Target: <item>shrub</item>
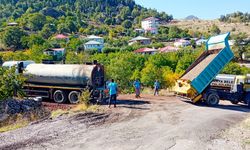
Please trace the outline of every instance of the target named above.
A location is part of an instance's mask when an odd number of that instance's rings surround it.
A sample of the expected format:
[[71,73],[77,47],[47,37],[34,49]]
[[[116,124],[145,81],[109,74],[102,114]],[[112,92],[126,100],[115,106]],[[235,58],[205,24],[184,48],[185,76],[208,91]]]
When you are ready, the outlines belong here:
[[0,100],[5,100],[5,99],[13,97],[16,93],[18,96],[22,96],[24,95],[22,90],[22,86],[25,80],[25,78],[21,75],[15,73],[16,69],[17,68],[13,67],[10,69],[0,67]]
[[241,75],[249,74],[250,73],[250,69],[244,66],[242,68],[238,63],[232,62],[230,63],[223,69],[222,73],[226,74]]
[[85,106],[89,106],[90,102],[90,94],[91,94],[88,90],[84,90],[86,91],[83,91],[80,97],[80,104],[84,104]]

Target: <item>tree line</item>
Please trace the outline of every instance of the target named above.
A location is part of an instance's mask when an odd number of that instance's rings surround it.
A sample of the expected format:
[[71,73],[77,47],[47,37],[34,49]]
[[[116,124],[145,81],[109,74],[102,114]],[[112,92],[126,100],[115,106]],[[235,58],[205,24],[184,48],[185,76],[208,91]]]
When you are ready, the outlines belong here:
[[220,15],[222,16],[218,19],[222,22],[233,23],[238,22],[247,23],[245,22],[250,22],[250,14],[248,13],[243,13],[239,11],[238,12],[230,13],[232,14]]
[[[91,54],[84,52],[76,53],[73,51],[68,51],[66,57],[66,64],[82,64],[86,62],[91,62],[94,60],[98,60],[98,62],[104,65],[106,74],[106,79],[114,78],[119,84],[121,89],[125,92],[129,92],[133,91],[132,84],[135,79],[140,79],[144,86],[148,87],[152,87],[155,79],[158,79],[161,83],[161,87],[170,89],[174,86],[176,81],[184,72],[199,56],[204,50],[204,47],[201,47],[194,49],[190,47],[187,47],[176,52],[165,53],[161,53],[153,55],[146,55],[136,54],[132,52],[127,51],[123,51],[106,53],[99,53]],[[42,55],[35,51],[21,51],[17,52],[13,52],[1,53],[2,60],[14,59],[15,60],[35,60],[38,62],[42,60]],[[233,61],[227,65],[221,73],[230,74],[242,75],[250,73],[250,69],[244,67],[240,67],[237,63]]]

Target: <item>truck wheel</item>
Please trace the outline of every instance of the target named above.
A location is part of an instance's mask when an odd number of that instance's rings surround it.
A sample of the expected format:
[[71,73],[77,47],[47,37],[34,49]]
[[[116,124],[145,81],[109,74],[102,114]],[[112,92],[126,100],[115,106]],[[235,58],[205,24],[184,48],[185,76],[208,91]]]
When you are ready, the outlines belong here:
[[57,103],[62,103],[66,102],[67,98],[65,92],[60,90],[56,90],[58,91],[55,91],[53,97],[54,97],[54,101]]
[[218,105],[219,101],[219,97],[216,93],[213,93],[209,94],[209,95],[206,100],[207,105],[211,106],[215,106]]
[[68,97],[71,104],[77,104],[79,101],[80,92],[74,91],[72,91],[70,92]]

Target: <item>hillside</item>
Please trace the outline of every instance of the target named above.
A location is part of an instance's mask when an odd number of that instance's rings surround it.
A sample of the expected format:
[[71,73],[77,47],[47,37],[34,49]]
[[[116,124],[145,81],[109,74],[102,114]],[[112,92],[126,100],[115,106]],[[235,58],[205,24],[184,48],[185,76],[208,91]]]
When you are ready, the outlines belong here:
[[[81,28],[81,32],[82,31],[87,28],[90,30],[96,25],[99,27],[101,25],[123,25],[123,27],[128,28],[139,26],[140,21],[146,17],[153,16],[159,18],[161,21],[166,22],[172,20],[172,16],[165,13],[164,12],[160,13],[155,10],[151,9],[144,8],[140,5],[136,4],[134,0],[105,0],[107,1],[97,0],[94,1],[90,0],[25,0],[0,0],[0,27],[3,28],[10,22],[17,22],[19,26],[24,29],[37,32],[37,31],[48,30],[47,28],[53,28],[53,32],[67,33],[78,32]],[[98,31],[101,32],[106,32],[104,31]]]
[[205,32],[209,31],[213,24],[217,25],[220,29],[222,33],[229,32],[230,32],[233,34],[237,34],[241,32],[246,32],[249,37],[250,35],[250,24],[246,23],[239,23],[241,22],[235,23],[228,23],[222,22],[218,20],[179,20],[172,23],[171,22],[170,26],[177,26],[183,29],[189,29],[194,31]]

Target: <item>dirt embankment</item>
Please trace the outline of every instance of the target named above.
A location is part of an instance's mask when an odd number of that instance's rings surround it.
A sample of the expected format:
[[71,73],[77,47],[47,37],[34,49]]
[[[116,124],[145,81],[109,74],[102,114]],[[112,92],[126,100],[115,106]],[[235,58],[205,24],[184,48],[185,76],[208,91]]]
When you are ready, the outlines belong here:
[[45,119],[49,117],[50,112],[48,111],[43,107],[41,102],[33,100],[20,100],[11,99],[4,101],[0,102],[0,133],[6,131],[17,128],[19,128],[18,126],[22,127],[28,125],[30,121],[31,122],[42,119]]
[[203,105],[197,106],[172,96],[160,96],[156,97],[148,95],[142,95],[142,99],[136,99],[131,95],[120,95],[118,102],[118,107],[109,109],[107,106],[102,106],[102,111],[95,113],[81,113],[74,115],[64,115],[54,119],[50,119],[37,123],[31,125],[21,129],[0,134],[0,149],[61,149],[62,147],[65,149],[121,149],[130,150],[139,149],[137,150],[154,149],[162,150],[169,149],[190,149],[194,150],[207,149],[222,149],[226,146],[227,150],[234,149],[245,149],[241,142],[236,141],[236,144],[226,142],[227,145],[221,145],[220,141],[227,141],[226,136],[231,140],[233,139],[225,134],[228,130],[239,126],[238,124],[248,116],[249,110],[243,106],[232,105],[227,102],[222,102],[221,105],[215,108],[207,107]]

